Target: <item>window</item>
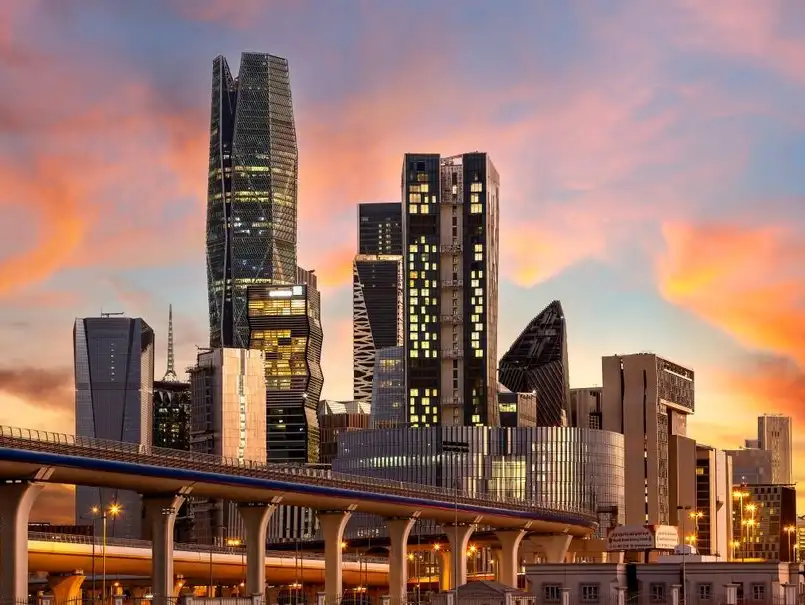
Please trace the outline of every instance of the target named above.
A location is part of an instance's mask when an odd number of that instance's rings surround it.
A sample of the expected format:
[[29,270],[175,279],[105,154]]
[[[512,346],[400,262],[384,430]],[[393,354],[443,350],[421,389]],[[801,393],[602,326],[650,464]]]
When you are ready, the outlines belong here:
[[753,601],[761,601],[765,600],[766,594],[766,585],[763,583],[751,583],[751,597]]
[[707,601],[712,600],[712,584],[708,583],[702,583],[698,585],[698,599],[701,601]]
[[580,586],[581,598],[582,602],[587,603],[597,603],[599,600],[599,584],[581,584]]
[[560,602],[561,585],[557,584],[543,584],[543,602]]
[[650,597],[650,602],[655,603],[664,603],[666,599],[665,594],[665,584],[661,583],[651,583],[649,587]]

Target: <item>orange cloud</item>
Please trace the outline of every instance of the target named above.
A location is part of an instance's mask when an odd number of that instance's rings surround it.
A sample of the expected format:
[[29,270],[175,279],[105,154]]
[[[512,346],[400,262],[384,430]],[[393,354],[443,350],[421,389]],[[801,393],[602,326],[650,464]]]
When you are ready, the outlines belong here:
[[798,236],[787,228],[775,227],[749,229],[733,226],[672,223],[662,227],[667,249],[657,264],[657,276],[661,293],[668,300],[686,308],[711,323],[722,328],[748,347],[787,355],[805,366],[805,247]]

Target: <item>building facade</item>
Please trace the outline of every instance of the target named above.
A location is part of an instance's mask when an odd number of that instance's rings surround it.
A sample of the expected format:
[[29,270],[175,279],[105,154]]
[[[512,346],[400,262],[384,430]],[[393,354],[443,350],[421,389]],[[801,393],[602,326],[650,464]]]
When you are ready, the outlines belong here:
[[513,393],[501,385],[499,385],[498,397],[499,407],[499,415],[501,426],[510,428],[519,427],[533,427],[538,426],[538,398],[537,394],[532,392],[524,393]]
[[400,202],[385,202],[381,203],[362,203],[358,205],[358,255],[390,255],[399,256],[403,254],[402,221],[402,207]]
[[407,414],[405,376],[405,360],[404,347],[398,346],[378,350],[375,357],[375,365],[372,382],[372,392],[370,426],[374,428],[395,428],[407,425]]
[[[624,436],[613,432],[559,427],[514,428],[442,426],[346,432],[338,435],[338,455],[333,461],[333,470],[350,474],[461,490],[469,494],[490,494],[496,497],[526,500],[537,506],[596,514],[601,510],[614,511],[618,522],[623,523],[624,497]],[[385,525],[381,519],[365,515],[357,515],[348,527],[348,538],[368,537],[385,535]],[[422,535],[442,533],[435,524],[422,520]]]
[[760,560],[789,562],[796,559],[795,548],[797,541],[796,491],[794,485],[766,484],[736,485],[737,503],[733,510],[732,521],[736,559],[744,560]]
[[694,372],[651,353],[603,357],[602,428],[623,434],[627,460],[645,460],[645,464],[629,464],[626,468],[626,525],[679,525],[679,507],[691,509],[696,505],[695,484],[696,454],[695,442],[686,436],[687,416],[694,412]]
[[[244,461],[266,462],[265,367],[263,351],[226,348],[200,352],[198,356],[197,365],[189,370],[191,381],[191,451]],[[193,511],[195,539],[197,543],[224,545],[227,539],[243,538],[243,527],[234,502],[193,498]]]
[[586,387],[582,388],[570,389],[570,408],[569,425],[574,427],[600,429],[602,426],[602,405],[603,387]]
[[364,403],[355,401],[341,401],[322,400],[319,404],[319,421],[321,438],[320,449],[320,464],[331,464],[337,453],[337,436],[343,432],[365,429],[369,427],[370,411],[370,406]]
[[152,430],[154,446],[185,451],[190,451],[191,383],[175,381],[158,381],[154,383],[153,400],[153,426]]
[[[76,436],[139,444],[145,446],[152,445],[154,367],[154,332],[143,319],[115,316],[103,316],[96,318],[76,319],[73,332],[76,400],[75,399]],[[108,522],[109,535],[116,537],[141,538],[141,499],[137,493],[114,489],[77,486],[76,491],[76,516],[87,515],[93,507],[107,508],[114,501],[122,507],[122,513]]]
[[233,77],[225,58],[221,55],[213,61],[206,242],[211,348],[228,347],[248,348],[247,287],[255,284],[295,284],[297,264],[297,199],[298,155],[287,59],[260,53],[242,53],[238,77]]
[[402,172],[405,313],[406,387],[408,398],[407,420],[412,427],[498,425],[497,382],[498,237],[499,176],[486,153],[470,153],[443,159],[439,154],[405,154]]
[[377,350],[401,345],[403,334],[403,302],[402,257],[398,255],[372,255],[360,254],[354,259],[353,266],[353,384],[354,400],[367,404],[371,403],[373,373]]
[[569,366],[568,362],[566,328],[563,310],[559,301],[553,301],[534,318],[517,338],[500,361],[499,381],[512,392],[536,392],[539,402],[538,424],[542,426],[567,426],[570,412]]
[[748,484],[761,484],[772,483],[772,452],[752,446],[757,442],[747,440],[747,448],[732,450],[727,450],[727,454],[731,457],[733,466],[733,485]]
[[682,532],[692,534],[695,547],[700,554],[715,556],[727,560],[730,556],[731,546],[733,542],[732,527],[733,500],[732,495],[732,460],[725,452],[702,444],[696,444],[696,502],[695,509],[691,511]]
[[323,335],[320,316],[320,300],[315,273],[299,270],[299,283],[292,286],[255,286],[248,289],[250,348],[263,351],[265,355],[266,401],[266,449],[268,461],[274,463],[300,462],[319,463],[319,444],[318,405],[323,385],[321,362]]
[[780,415],[763,415],[758,418],[758,448],[771,452],[771,483],[784,484],[789,484],[793,483],[792,466],[793,451],[792,440],[792,417]]

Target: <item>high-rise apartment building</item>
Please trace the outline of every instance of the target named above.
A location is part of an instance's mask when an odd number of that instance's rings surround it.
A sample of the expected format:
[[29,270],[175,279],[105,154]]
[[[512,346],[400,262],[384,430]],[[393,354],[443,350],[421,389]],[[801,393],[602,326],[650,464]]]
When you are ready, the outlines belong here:
[[792,439],[792,421],[791,417],[780,415],[765,415],[758,417],[758,448],[771,452],[771,483],[780,484],[792,484],[792,456],[793,452]]
[[732,532],[732,460],[725,452],[702,444],[696,444],[696,507],[690,511],[684,525],[685,533],[692,537],[692,541],[700,554],[718,556],[725,561],[730,558],[733,539]]
[[[75,432],[77,436],[126,442],[150,447],[152,440],[154,367],[154,332],[143,319],[106,315],[98,318],[76,319],[74,327],[74,353],[76,400],[75,404],[76,426]],[[108,507],[111,502],[119,503],[123,513],[109,521],[108,531],[111,536],[139,538],[141,525],[141,499],[137,493],[114,489],[77,486],[76,491],[76,511],[79,516],[88,514],[93,507]]]
[[297,265],[296,231],[298,155],[287,60],[267,54],[243,52],[238,76],[233,78],[225,57],[219,56],[213,61],[213,66],[207,209],[207,265],[211,347],[249,347],[249,328],[247,318],[247,287],[262,284],[295,284]]
[[404,344],[406,352],[406,387],[408,399],[408,422],[413,427],[440,425],[498,425],[497,379],[498,238],[499,176],[486,153],[468,153],[443,159],[439,154],[406,154],[402,169],[405,317]]
[[[266,462],[265,369],[263,351],[225,348],[210,350],[199,353],[196,367],[190,369],[192,397],[191,424],[191,451],[246,461]],[[194,526],[196,541],[200,543],[224,545],[227,539],[243,538],[243,527],[234,502],[206,499],[193,500]]]
[[542,426],[565,426],[568,422],[570,404],[569,395],[569,370],[565,319],[561,303],[555,300],[539,313],[521,333],[501,360],[499,378],[500,382],[512,392],[536,392],[539,403],[538,424]]
[[403,336],[403,289],[401,211],[401,203],[358,204],[358,253],[353,264],[353,379],[354,401],[370,404],[372,395],[372,377],[377,349],[401,345]]
[[290,286],[255,286],[248,289],[250,348],[263,351],[265,355],[266,399],[266,453],[269,462],[283,463],[292,462],[319,463],[319,440],[318,405],[323,384],[321,361],[323,334],[320,317],[320,297],[314,272],[300,270],[298,284]]
[[686,436],[687,416],[694,412],[694,372],[651,353],[640,353],[631,355],[603,357],[602,428],[624,434],[625,460],[643,460],[644,464],[627,464],[625,471],[626,495],[626,525],[664,524],[679,525],[679,507],[695,507],[696,446],[694,441]]

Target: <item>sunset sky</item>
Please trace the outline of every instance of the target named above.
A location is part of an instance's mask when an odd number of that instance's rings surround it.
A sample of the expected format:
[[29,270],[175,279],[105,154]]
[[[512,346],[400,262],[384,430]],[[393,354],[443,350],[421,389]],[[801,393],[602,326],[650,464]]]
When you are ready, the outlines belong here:
[[[351,399],[351,260],[356,251],[356,203],[398,199],[403,153],[489,151],[501,177],[501,276],[499,348],[502,353],[530,319],[554,298],[562,300],[569,328],[571,387],[601,384],[601,355],[652,351],[697,371],[693,437],[716,446],[736,447],[755,434],[757,414],[781,412],[795,416],[795,431],[805,420],[805,29],[805,4],[794,2],[726,0],[639,1],[333,0],[0,0],[0,401],[0,423],[73,433],[72,327],[74,318],[114,310],[145,318],[157,332],[157,374],[164,373],[168,303],[173,303],[179,367],[193,364],[196,346],[208,344],[204,235],[211,59],[222,53],[236,70],[243,49],[272,53],[289,59],[300,155],[299,263],[317,271],[323,296],[325,398]],[[795,478],[805,481],[805,464],[795,464]],[[794,437],[799,455],[805,457],[805,438]]]

